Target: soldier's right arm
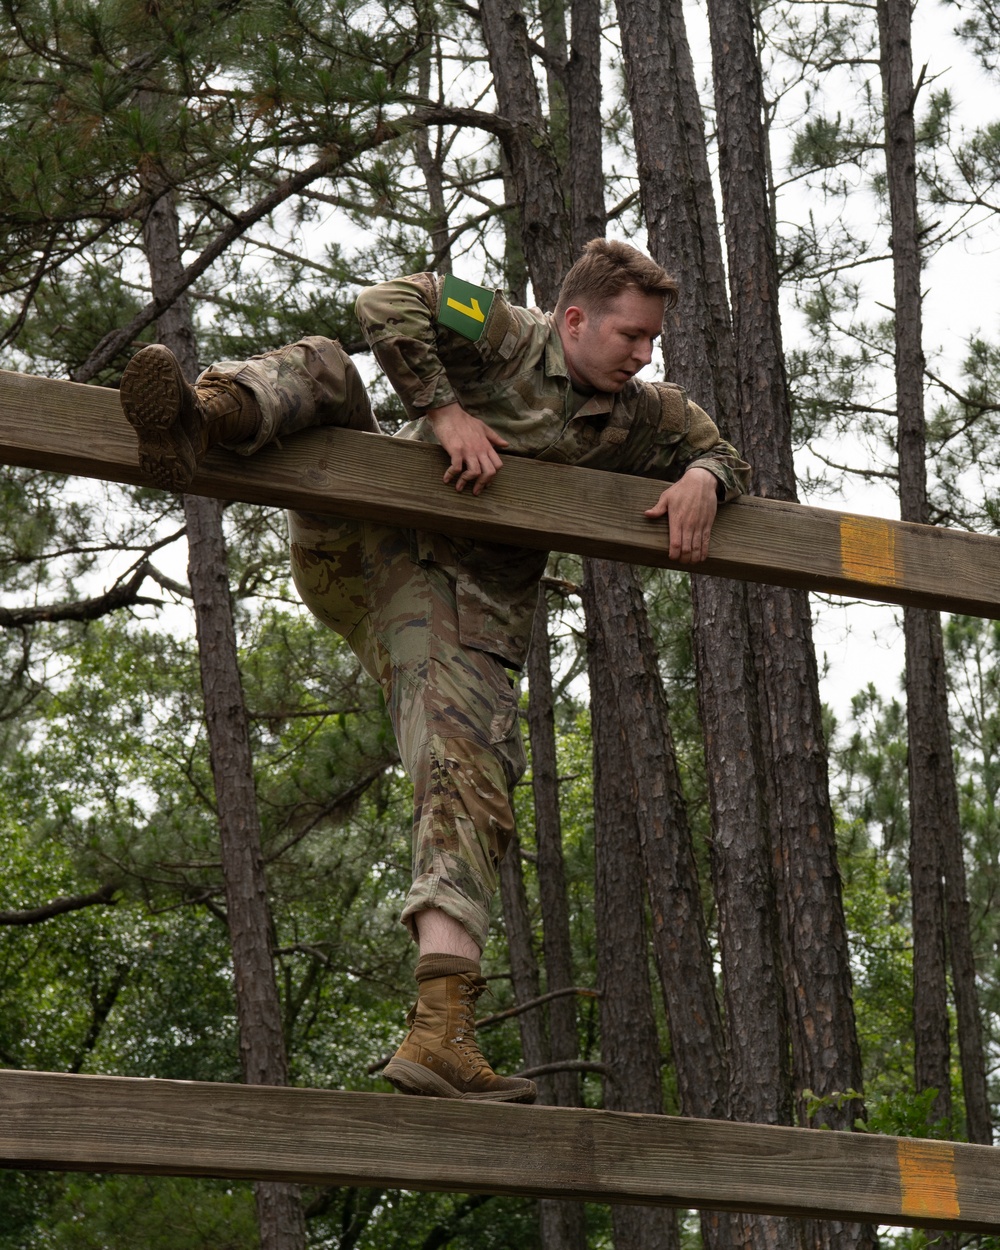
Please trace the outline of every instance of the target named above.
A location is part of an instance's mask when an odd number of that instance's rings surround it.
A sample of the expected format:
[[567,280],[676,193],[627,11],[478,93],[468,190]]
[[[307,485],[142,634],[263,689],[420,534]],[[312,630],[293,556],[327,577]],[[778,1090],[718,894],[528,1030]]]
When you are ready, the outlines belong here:
[[362,331],[382,369],[399,395],[410,418],[420,417],[429,409],[443,407],[458,400],[440,358],[436,322],[440,282],[433,274],[423,273],[394,279],[361,291],[356,304],[356,312]]
[[508,446],[506,441],[481,420],[464,411],[440,358],[436,322],[440,293],[439,280],[426,273],[391,280],[360,292],[355,309],[364,334],[376,358],[412,418],[427,416],[434,434],[450,459],[443,480],[461,491],[468,485],[478,495],[503,466],[496,449]]

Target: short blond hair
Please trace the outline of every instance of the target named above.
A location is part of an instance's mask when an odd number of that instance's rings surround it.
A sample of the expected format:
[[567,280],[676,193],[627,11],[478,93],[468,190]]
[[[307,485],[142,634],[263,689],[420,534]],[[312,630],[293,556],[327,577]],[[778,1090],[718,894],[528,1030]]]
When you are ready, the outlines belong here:
[[662,296],[666,308],[674,307],[678,297],[678,283],[660,265],[630,245],[618,241],[595,238],[586,244],[581,255],[568,272],[561,286],[555,312],[557,318],[561,317],[569,306],[579,306],[592,315],[600,315],[615,298],[627,289],[638,289],[642,294]]

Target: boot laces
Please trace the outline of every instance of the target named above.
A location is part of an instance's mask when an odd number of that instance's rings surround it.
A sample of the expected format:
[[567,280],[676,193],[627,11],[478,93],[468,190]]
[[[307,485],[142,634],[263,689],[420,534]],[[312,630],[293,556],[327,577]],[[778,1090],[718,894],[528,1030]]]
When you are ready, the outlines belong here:
[[476,1038],[475,1005],[485,986],[472,984],[462,978],[457,1028],[452,1041],[462,1052],[469,1063],[478,1068],[489,1066],[480,1049]]

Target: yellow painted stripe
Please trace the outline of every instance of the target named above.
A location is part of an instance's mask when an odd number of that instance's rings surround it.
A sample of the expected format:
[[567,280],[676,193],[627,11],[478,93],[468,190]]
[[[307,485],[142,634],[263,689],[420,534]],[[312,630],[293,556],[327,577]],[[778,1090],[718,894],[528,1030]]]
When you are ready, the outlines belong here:
[[897,1149],[901,1194],[901,1214],[936,1219],[954,1219],[960,1216],[957,1182],[954,1169],[954,1149],[949,1143],[917,1139],[899,1139]]
[[846,515],[841,518],[840,529],[841,567],[844,575],[855,580],[885,586],[895,586],[900,582],[896,564],[895,531],[889,523],[877,518]]

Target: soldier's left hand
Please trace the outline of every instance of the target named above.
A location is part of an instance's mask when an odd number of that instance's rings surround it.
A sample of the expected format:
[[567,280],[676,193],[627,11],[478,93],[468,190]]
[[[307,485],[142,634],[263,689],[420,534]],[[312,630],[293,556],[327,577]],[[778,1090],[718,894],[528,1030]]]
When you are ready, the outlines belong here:
[[442,479],[447,485],[454,481],[456,490],[461,492],[466,485],[471,485],[473,495],[479,495],[502,467],[502,461],[496,450],[508,447],[509,443],[482,421],[474,417],[456,402],[425,412],[435,435],[449,457],[450,463]]
[[656,504],[645,512],[646,518],[657,519],[666,515],[669,528],[669,557],[685,564],[695,564],[707,559],[712,528],[718,510],[717,477],[707,469],[691,466],[678,481],[664,490]]

